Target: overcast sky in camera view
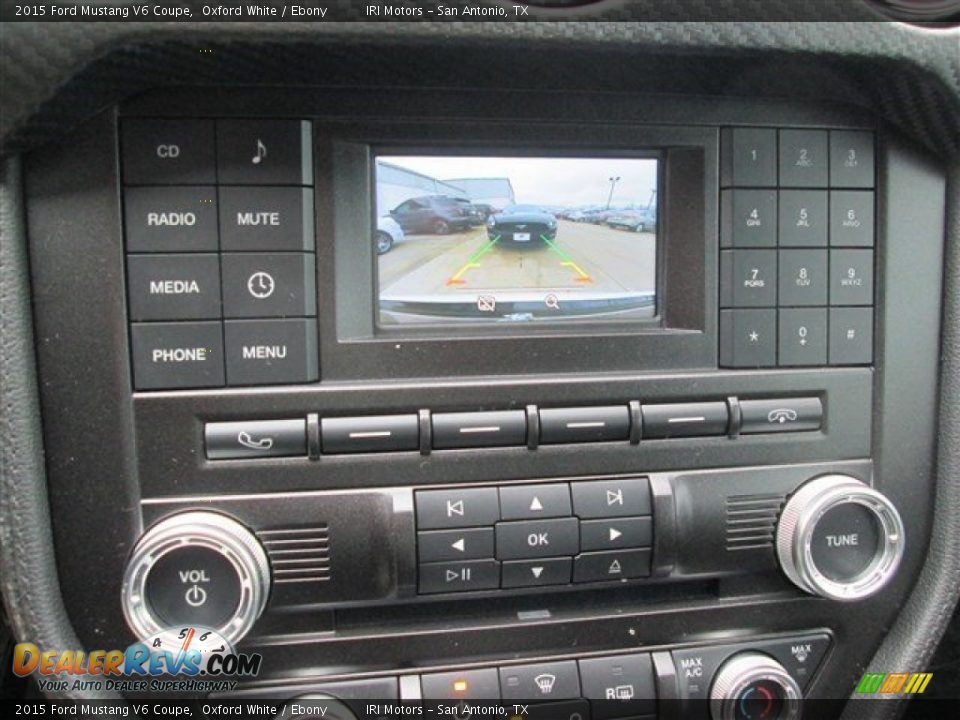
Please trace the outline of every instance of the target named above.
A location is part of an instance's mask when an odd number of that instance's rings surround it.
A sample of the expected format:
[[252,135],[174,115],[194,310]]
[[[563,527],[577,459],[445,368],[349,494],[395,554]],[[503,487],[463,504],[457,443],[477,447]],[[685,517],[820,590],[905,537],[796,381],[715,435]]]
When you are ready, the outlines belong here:
[[617,158],[475,157],[381,156],[387,162],[442,180],[454,178],[509,178],[513,187],[517,203],[567,207],[590,205],[606,206],[611,186],[610,177],[620,177],[615,185],[611,204],[615,206],[630,205],[647,206],[657,182],[657,161],[653,159]]

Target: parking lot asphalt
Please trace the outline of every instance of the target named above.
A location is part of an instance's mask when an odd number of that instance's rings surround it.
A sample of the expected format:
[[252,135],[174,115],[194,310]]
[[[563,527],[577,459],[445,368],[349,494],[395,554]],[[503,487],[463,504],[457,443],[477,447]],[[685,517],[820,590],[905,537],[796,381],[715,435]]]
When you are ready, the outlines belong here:
[[601,226],[560,220],[555,241],[548,244],[540,241],[528,247],[489,242],[485,226],[446,236],[410,235],[378,260],[381,296],[393,298],[439,299],[516,290],[616,296],[654,291],[656,276],[656,241],[654,233],[638,233]]

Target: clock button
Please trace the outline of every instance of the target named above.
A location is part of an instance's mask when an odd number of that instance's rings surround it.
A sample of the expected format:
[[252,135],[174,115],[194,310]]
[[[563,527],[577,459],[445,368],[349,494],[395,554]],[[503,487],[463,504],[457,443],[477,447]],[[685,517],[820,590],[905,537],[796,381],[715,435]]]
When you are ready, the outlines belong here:
[[165,553],[151,568],[145,582],[145,596],[150,609],[160,623],[165,626],[194,625],[214,628],[219,627],[229,620],[238,607],[242,592],[241,582],[233,565],[223,554],[213,549],[199,546],[190,546]]

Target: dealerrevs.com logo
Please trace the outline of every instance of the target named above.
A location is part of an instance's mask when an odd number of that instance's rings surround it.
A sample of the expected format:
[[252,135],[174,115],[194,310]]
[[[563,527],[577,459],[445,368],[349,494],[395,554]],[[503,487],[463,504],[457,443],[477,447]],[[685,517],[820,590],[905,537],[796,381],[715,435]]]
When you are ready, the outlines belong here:
[[21,677],[36,675],[41,691],[94,690],[112,690],[122,692],[169,692],[200,691],[205,692],[230,690],[237,684],[233,677],[251,677],[259,674],[262,661],[261,654],[237,653],[230,642],[214,630],[201,627],[188,626],[168,629],[123,650],[42,650],[33,643],[20,643],[15,646],[12,672]]

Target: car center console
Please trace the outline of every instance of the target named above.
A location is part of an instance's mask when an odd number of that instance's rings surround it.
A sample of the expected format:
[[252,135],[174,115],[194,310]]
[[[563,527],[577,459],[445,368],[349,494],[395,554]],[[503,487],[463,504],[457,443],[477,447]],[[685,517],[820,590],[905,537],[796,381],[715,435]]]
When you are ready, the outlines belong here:
[[[635,717],[698,701],[715,717],[737,717],[736,702],[763,695],[786,717],[798,717],[803,698],[846,697],[912,583],[925,553],[929,530],[945,180],[938,165],[873,117],[848,108],[754,100],[569,95],[558,109],[556,95],[289,90],[157,91],[92,120],[61,144],[35,152],[26,164],[43,405],[64,420],[45,429],[61,581],[78,600],[71,617],[87,645],[125,644],[175,626],[203,626],[264,657],[263,672],[229,696],[531,700],[556,703],[545,717]],[[87,549],[78,509],[95,512],[109,541]]]

